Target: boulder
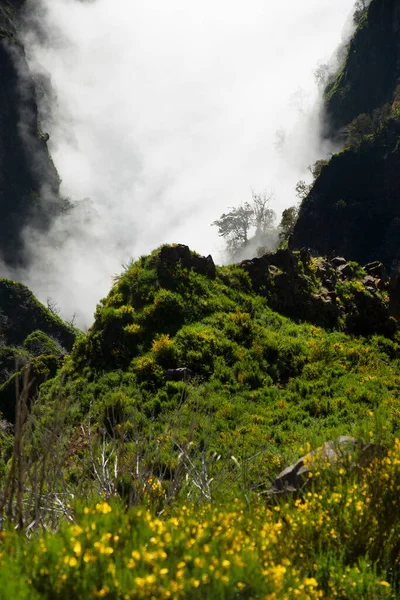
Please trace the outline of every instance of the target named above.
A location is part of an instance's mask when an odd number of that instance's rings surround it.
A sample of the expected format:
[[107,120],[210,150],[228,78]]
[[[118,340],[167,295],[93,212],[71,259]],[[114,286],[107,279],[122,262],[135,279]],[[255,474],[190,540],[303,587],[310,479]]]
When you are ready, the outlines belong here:
[[343,451],[347,450],[354,451],[357,445],[357,441],[354,437],[346,436],[341,436],[336,440],[327,442],[321,447],[303,456],[295,463],[284,469],[275,479],[269,490],[270,494],[299,491],[305,484],[308,480],[307,474],[317,461],[326,458],[330,463],[337,462],[338,459],[343,456]]
[[187,384],[192,378],[192,373],[190,369],[185,367],[173,369],[167,369],[165,372],[165,379],[168,381],[183,381]]
[[388,281],[387,280],[387,274],[385,266],[379,261],[374,261],[367,264],[363,267],[367,274],[375,278],[376,279],[380,279],[384,282]]
[[344,257],[339,257],[339,256],[332,258],[331,261],[330,261],[333,266],[337,268],[337,267],[348,264],[347,263],[347,261]]
[[158,275],[162,278],[168,275],[168,269],[179,263],[183,268],[192,269],[198,273],[206,276],[214,280],[216,276],[216,268],[211,255],[206,256],[208,257],[199,256],[191,252],[188,246],[180,244],[162,247],[158,256],[157,267]]
[[362,283],[367,287],[371,287],[374,289],[378,288],[377,287],[378,280],[369,274],[362,279]]
[[343,264],[342,264],[337,267],[337,271],[340,277],[345,278],[352,278],[354,275],[354,271],[352,267],[347,263]]
[[347,455],[355,453],[356,459],[352,464],[353,468],[361,469],[361,468],[369,465],[374,458],[383,458],[387,453],[387,448],[381,445],[370,443],[362,444],[353,437],[349,436],[341,436],[335,440],[327,442],[322,446],[300,458],[297,462],[284,469],[275,479],[267,492],[271,495],[299,492],[309,481],[308,474],[313,468],[319,465],[322,461],[332,466],[344,459]]

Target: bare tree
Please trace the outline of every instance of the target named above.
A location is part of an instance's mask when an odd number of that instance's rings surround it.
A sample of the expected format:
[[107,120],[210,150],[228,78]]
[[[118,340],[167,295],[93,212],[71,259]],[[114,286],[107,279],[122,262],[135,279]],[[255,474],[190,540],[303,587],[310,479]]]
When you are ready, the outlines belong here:
[[256,194],[253,190],[252,195],[253,202],[252,203],[253,214],[252,218],[253,224],[256,228],[256,236],[265,234],[267,230],[272,227],[276,217],[275,212],[269,207],[274,197],[272,193],[265,192],[262,194]]

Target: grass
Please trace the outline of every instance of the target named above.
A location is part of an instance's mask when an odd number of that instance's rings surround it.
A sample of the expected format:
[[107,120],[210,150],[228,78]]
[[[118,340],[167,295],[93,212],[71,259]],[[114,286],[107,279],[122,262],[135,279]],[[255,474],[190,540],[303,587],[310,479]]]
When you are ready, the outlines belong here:
[[69,506],[69,518],[57,532],[38,532],[28,540],[11,529],[2,533],[0,582],[3,588],[19,598],[93,598],[260,598],[277,599],[292,598],[311,599],[316,598],[371,599],[394,598],[399,581],[399,518],[394,509],[400,488],[400,440],[396,440],[388,455],[360,469],[353,469],[350,456],[336,464],[334,476],[322,461],[311,472],[316,483],[299,498],[277,503],[259,498],[249,503],[237,498],[229,502],[197,505],[188,503],[169,506],[160,516],[153,511],[154,499],[167,494],[160,481],[154,478],[147,488],[142,506],[127,511],[120,502],[102,500]]

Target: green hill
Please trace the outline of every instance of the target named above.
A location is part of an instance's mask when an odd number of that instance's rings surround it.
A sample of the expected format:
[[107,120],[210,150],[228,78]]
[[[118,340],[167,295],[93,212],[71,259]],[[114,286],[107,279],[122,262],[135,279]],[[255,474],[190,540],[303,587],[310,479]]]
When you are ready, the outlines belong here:
[[[271,598],[392,598],[398,582],[397,549],[399,522],[393,507],[399,488],[399,332],[390,312],[392,287],[381,264],[365,266],[283,251],[235,266],[216,267],[210,257],[200,257],[185,246],[165,246],[129,265],[97,308],[94,324],[86,335],[81,335],[53,378],[42,384],[35,398],[30,393],[30,373],[20,380],[21,395],[16,414],[14,437],[3,427],[0,511],[23,529],[45,523],[47,531],[29,541],[8,530],[3,534],[0,582],[11,598],[55,598],[84,597],[128,598],[257,598],[264,594]],[[310,449],[318,447],[322,450],[301,460],[287,485],[279,472]],[[24,349],[36,353],[38,341],[46,346],[54,342],[35,333],[25,338]],[[39,306],[36,325],[48,332],[59,326]],[[346,445],[322,445],[328,440],[337,440],[340,435],[352,436]],[[26,290],[17,286],[16,293],[35,302]],[[70,336],[70,331],[59,329],[59,339]],[[17,284],[3,283],[7,290]]]

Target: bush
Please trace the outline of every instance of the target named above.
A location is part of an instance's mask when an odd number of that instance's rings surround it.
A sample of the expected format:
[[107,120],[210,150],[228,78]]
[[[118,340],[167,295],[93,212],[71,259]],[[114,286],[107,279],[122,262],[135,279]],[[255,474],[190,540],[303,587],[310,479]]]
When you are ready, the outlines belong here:
[[33,356],[37,356],[49,354],[60,355],[64,352],[58,343],[43,332],[38,330],[37,330],[28,335],[24,342],[24,348]]

